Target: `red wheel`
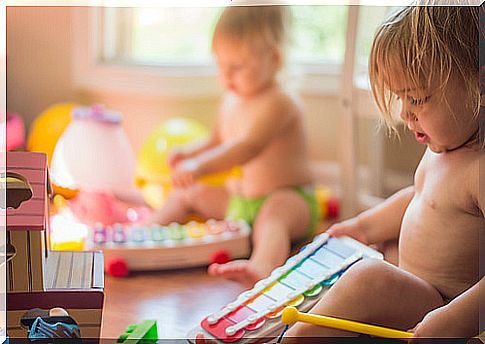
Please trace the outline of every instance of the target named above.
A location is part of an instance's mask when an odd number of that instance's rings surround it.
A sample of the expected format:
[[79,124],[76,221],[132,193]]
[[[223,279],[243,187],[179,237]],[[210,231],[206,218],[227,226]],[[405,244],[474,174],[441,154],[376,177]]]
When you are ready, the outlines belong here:
[[209,264],[217,263],[220,264],[224,264],[230,261],[230,255],[228,251],[223,249],[222,249],[214,252],[213,253],[211,256]]
[[114,277],[126,277],[129,273],[129,268],[127,263],[126,260],[120,257],[115,257],[110,259],[107,263],[106,268],[108,274]]

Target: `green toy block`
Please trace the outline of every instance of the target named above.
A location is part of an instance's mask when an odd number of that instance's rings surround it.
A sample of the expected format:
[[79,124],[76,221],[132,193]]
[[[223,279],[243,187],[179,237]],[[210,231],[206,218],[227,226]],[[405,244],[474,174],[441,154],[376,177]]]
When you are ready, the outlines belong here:
[[117,343],[136,344],[153,343],[157,343],[158,337],[157,324],[155,320],[145,320],[139,324],[133,324],[129,325],[124,333],[119,336]]

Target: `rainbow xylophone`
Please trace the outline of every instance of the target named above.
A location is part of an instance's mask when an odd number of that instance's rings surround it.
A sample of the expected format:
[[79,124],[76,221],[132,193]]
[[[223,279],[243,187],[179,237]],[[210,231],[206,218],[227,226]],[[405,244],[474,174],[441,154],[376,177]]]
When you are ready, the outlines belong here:
[[[109,226],[97,225],[89,231],[89,235],[86,241],[86,247],[90,250],[102,250],[104,254],[106,271],[113,275],[121,277],[126,274],[128,270],[135,271],[171,269],[206,265],[216,261],[224,260],[247,257],[250,252],[250,228],[248,224],[242,221],[225,221],[209,220],[203,223],[192,222],[182,225],[174,222],[168,226],[162,226],[155,224],[148,226],[116,224]],[[116,271],[112,267],[115,261],[117,265]],[[120,270],[119,264],[126,265]],[[124,270],[125,274],[119,272]]]
[[348,237],[331,238],[324,232],[318,236],[297,254],[289,258],[284,265],[275,269],[268,277],[257,282],[252,289],[241,293],[234,302],[230,303],[218,311],[208,316],[201,321],[200,325],[190,331],[188,335],[189,341],[193,342],[198,333],[203,333],[204,337],[220,343],[229,343],[236,342],[245,343],[265,339],[277,337],[284,326],[280,318],[285,306],[294,306],[303,311],[310,309],[330,286],[334,284],[342,273],[354,263],[363,258],[370,258],[383,259],[382,254]]

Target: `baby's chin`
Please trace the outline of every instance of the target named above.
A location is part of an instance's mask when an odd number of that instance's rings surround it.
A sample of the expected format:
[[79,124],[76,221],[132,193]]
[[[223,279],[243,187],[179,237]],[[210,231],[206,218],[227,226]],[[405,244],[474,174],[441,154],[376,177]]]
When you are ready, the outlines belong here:
[[431,143],[429,143],[425,145],[427,145],[428,149],[437,154],[440,154],[454,151],[464,147],[466,143],[447,146],[445,146],[435,145]]

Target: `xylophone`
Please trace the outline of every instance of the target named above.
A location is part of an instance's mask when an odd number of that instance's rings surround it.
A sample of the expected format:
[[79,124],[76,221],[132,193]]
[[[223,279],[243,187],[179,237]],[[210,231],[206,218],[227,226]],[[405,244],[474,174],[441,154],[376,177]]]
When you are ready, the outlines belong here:
[[262,339],[275,338],[280,333],[284,326],[280,318],[285,306],[294,306],[303,311],[310,309],[330,286],[334,284],[347,268],[362,258],[370,258],[383,259],[382,254],[348,237],[331,238],[325,233],[318,236],[297,254],[289,258],[284,265],[275,269],[268,277],[257,282],[252,289],[241,293],[235,301],[203,319],[200,325],[190,331],[187,337],[192,343],[199,332],[205,337],[220,343],[230,343],[234,342],[247,343]]
[[137,225],[116,224],[109,226],[99,224],[90,230],[85,244],[88,250],[102,250],[105,258],[107,272],[120,277],[127,274],[128,270],[137,271],[172,269],[206,265],[215,262],[224,262],[230,259],[246,257],[250,254],[250,226],[242,221],[222,221],[210,220],[204,223],[196,222],[190,222],[183,225],[174,222],[168,226],[162,226],[155,224],[147,226]]

